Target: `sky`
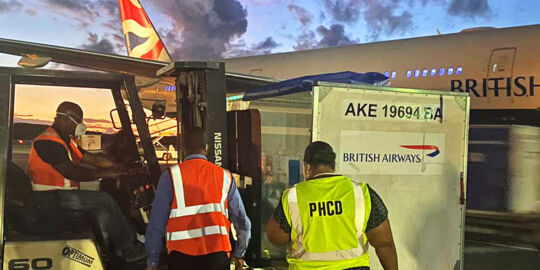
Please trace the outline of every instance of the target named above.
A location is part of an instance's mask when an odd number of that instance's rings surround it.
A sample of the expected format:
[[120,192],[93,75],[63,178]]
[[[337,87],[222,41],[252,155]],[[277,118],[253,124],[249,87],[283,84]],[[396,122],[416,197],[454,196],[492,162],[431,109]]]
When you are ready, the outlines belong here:
[[[432,35],[458,32],[466,28],[487,26],[506,27],[535,24],[540,23],[540,1],[533,0],[315,0],[140,0],[174,60],[217,60],[225,58],[319,48]],[[126,55],[117,0],[0,0],[0,37],[83,49],[107,53]],[[0,54],[0,66],[15,66],[19,58]]]
[[[215,60],[223,58],[271,53],[422,36],[434,35],[439,31],[443,33],[454,33],[466,28],[483,26],[506,27],[540,23],[540,1],[529,0],[317,0],[140,0],[174,60]],[[126,55],[122,32],[117,0],[0,0],[0,32],[3,38],[15,39]],[[1,56],[0,64],[6,65],[15,61]]]

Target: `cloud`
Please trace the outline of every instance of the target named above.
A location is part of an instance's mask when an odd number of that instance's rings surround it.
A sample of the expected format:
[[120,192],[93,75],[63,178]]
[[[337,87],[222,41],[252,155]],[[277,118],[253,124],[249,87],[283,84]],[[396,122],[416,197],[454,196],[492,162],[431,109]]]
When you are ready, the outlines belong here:
[[313,15],[310,13],[305,9],[296,5],[291,4],[287,6],[287,7],[290,12],[292,12],[295,19],[299,21],[303,27],[305,27],[310,24],[313,19]]
[[357,43],[345,35],[344,26],[340,24],[332,24],[329,29],[322,25],[317,28],[317,31],[322,37],[318,44],[318,47],[327,47],[340,46],[352,44]]
[[[196,1],[176,0],[162,0],[158,1],[154,0],[155,7],[162,13],[168,16],[173,22],[174,29],[164,34],[166,44],[172,49],[173,60],[190,60],[195,59],[199,60],[220,59],[233,38],[240,36],[246,32],[247,28],[247,11],[238,0],[200,0]],[[172,47],[176,44],[176,48]]]
[[84,117],[84,122],[90,124],[111,124],[111,121],[109,120],[101,119],[85,118]]
[[81,48],[87,50],[103,53],[114,54],[116,53],[115,48],[115,47],[111,41],[105,38],[101,39],[102,40],[99,39],[97,34],[93,33],[89,33],[88,40],[87,38],[87,43],[81,45]]
[[366,2],[368,7],[363,12],[365,22],[366,21],[368,29],[372,38],[377,40],[381,34],[388,36],[396,34],[402,35],[412,30],[413,28],[412,15],[409,11],[404,11],[399,15],[394,15],[398,6],[397,2],[393,1],[384,1],[370,0]]
[[[345,26],[341,24],[332,24],[329,28],[325,26],[321,25],[316,29],[316,33],[313,31],[305,31],[299,35],[296,41],[298,43],[292,47],[296,50],[304,50],[309,49],[330,47],[347,45],[359,43],[359,40],[353,39],[345,34]],[[317,41],[317,34],[321,38]]]
[[118,1],[116,0],[100,0],[96,2],[100,11],[101,10],[105,11],[108,15],[117,17],[119,21],[119,10]]
[[25,11],[29,16],[33,16],[37,15],[37,11],[32,9],[26,9]]
[[31,114],[26,114],[14,113],[14,117],[18,117],[23,118],[32,117],[35,115]]
[[249,1],[244,1],[244,2],[259,6],[272,5],[279,4],[283,1],[281,0],[247,0]]
[[18,1],[17,0],[13,0],[7,1],[0,0],[0,13],[4,13],[17,12],[21,10],[22,9],[24,5]]
[[75,12],[81,14],[81,13],[89,16],[93,16],[95,15],[100,16],[92,10],[95,10],[95,5],[94,3],[89,1],[69,0],[45,0],[44,2],[49,4],[54,7],[68,11],[73,12]]
[[254,49],[257,50],[271,50],[281,45],[274,41],[272,37],[267,37],[267,39],[255,45]]
[[491,10],[488,4],[487,0],[452,0],[449,6],[448,10],[448,14],[455,16],[460,16],[472,18],[479,16],[488,16],[491,14]]
[[115,0],[84,0],[86,1],[78,0],[42,0],[46,7],[52,12],[64,16],[68,16],[79,22],[79,27],[86,28],[96,25],[102,25],[116,33],[121,33],[118,2]]
[[[402,11],[403,6],[401,6],[399,1],[393,0],[366,0],[362,1],[352,0],[321,0],[329,13],[335,21],[342,22],[348,25],[356,24],[361,18],[365,22],[369,32],[369,36],[373,39],[378,39],[381,34],[388,36],[396,34],[403,34],[413,29],[412,14],[406,10]],[[413,5],[415,0],[408,1],[409,6]],[[424,4],[430,0],[422,0]]]
[[229,45],[226,54],[227,57],[240,57],[253,55],[257,55],[268,54],[272,53],[272,50],[282,45],[278,43],[271,37],[267,37],[265,40],[250,46],[246,45],[244,40],[242,40],[237,43]]
[[322,0],[325,6],[331,14],[333,18],[337,21],[347,23],[349,24],[357,21],[360,15],[360,10],[365,1],[347,0]]
[[324,21],[326,19],[326,15],[325,15],[324,11],[321,10],[319,16],[320,21]]
[[292,48],[295,50],[305,50],[315,48],[317,47],[317,44],[315,32],[311,31],[306,31],[308,32],[301,33],[298,37],[296,41],[298,43]]
[[38,119],[19,117],[15,116],[14,119],[14,123],[23,123],[30,124],[47,125],[51,125],[52,123],[52,121]]

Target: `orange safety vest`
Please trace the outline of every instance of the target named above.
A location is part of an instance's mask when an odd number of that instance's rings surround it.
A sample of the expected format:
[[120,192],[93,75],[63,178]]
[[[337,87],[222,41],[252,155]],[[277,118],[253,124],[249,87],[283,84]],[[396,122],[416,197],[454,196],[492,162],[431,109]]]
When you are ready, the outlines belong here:
[[230,222],[228,218],[228,194],[231,187],[232,177],[230,172],[203,159],[192,159],[169,168],[174,192],[174,197],[168,222],[166,238],[168,252],[177,251],[188,255],[197,256],[218,252],[231,252],[231,245],[229,239]]
[[81,162],[82,154],[78,148],[77,145],[73,139],[71,139],[69,147],[56,131],[51,127],[50,127],[34,139],[30,152],[28,162],[28,173],[35,191],[47,191],[61,189],[65,190],[76,189],[79,187],[79,183],[67,179],[61,174],[51,165],[43,161],[35,150],[34,143],[41,140],[47,140],[56,142],[62,145],[66,150],[71,161],[77,164]]

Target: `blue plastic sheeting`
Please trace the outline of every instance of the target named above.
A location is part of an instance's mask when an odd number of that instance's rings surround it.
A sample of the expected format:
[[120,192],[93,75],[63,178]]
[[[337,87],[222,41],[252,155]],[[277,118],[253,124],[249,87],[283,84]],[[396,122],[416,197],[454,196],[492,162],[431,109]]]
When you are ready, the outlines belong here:
[[285,95],[307,91],[311,91],[313,86],[317,84],[319,81],[340,83],[353,84],[384,86],[388,83],[388,78],[382,74],[374,72],[362,73],[358,73],[347,71],[346,72],[330,73],[306,76],[287,80],[246,91],[246,92],[243,98],[244,101],[254,100],[264,98]]

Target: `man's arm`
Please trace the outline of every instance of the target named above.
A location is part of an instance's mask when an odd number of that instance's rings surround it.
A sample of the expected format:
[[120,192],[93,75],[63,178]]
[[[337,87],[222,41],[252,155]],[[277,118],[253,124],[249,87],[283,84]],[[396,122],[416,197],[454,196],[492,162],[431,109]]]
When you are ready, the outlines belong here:
[[245,208],[236,185],[234,178],[233,177],[228,197],[229,217],[235,228],[237,236],[237,244],[233,254],[237,258],[243,258],[249,242],[251,235],[251,223],[246,213]]
[[398,263],[396,249],[395,247],[388,217],[388,210],[380,196],[368,184],[371,206],[371,212],[367,221],[366,234],[369,242],[375,249],[381,263],[385,270],[398,270]]
[[276,245],[284,245],[290,242],[290,234],[287,233],[283,231],[280,227],[279,223],[272,217],[269,221],[267,225],[266,233],[268,240],[272,243]]
[[83,154],[81,162],[87,164],[100,168],[114,168],[118,167],[115,163],[106,158],[105,156],[100,154],[96,154],[85,151]]
[[251,235],[251,223],[247,215],[241,198],[235,182],[234,177],[230,177],[232,178],[231,187],[229,191],[228,196],[229,216],[233,224],[236,231],[237,241],[236,247],[231,256],[231,260],[235,265],[235,270],[243,269],[244,262],[243,258],[246,250],[248,246]]
[[269,219],[267,226],[266,233],[268,240],[272,243],[276,245],[284,245],[290,242],[290,235],[291,227],[287,220],[285,212],[283,208],[282,202],[283,194],[282,194],[274,212],[273,217]]
[[102,178],[113,178],[121,175],[121,171],[114,169],[101,169],[74,163],[70,160],[66,149],[59,143],[52,141],[36,141],[34,144],[34,148],[41,159],[52,166],[61,174],[66,178],[71,180],[80,182],[93,181]]
[[52,166],[67,179],[78,182],[82,182],[95,181],[102,178],[114,178],[119,176],[123,174],[122,172],[116,169],[110,168],[99,169],[86,166],[79,164],[75,164],[70,161]]
[[396,248],[393,239],[389,221],[387,218],[381,225],[366,232],[367,237],[370,244],[375,248],[376,252],[381,264],[385,270],[398,270],[398,264]]
[[159,261],[162,245],[162,239],[166,231],[166,225],[169,218],[173,196],[173,189],[169,172],[167,169],[161,176],[159,180],[150,216],[149,224],[147,225],[145,237],[145,244],[147,255],[147,265],[148,269],[157,269]]

